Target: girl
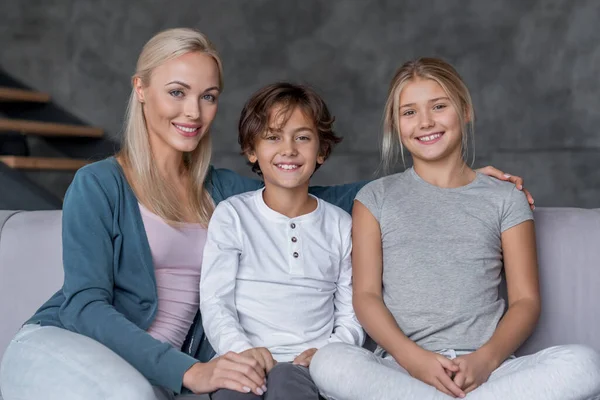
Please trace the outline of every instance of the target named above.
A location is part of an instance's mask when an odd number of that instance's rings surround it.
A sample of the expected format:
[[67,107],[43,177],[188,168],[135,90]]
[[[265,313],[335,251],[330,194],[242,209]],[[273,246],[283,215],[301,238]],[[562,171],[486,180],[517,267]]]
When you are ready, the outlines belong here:
[[[470,93],[453,67],[438,59],[424,58],[402,65],[392,81],[385,110],[384,163],[393,159],[393,144],[397,137],[413,158],[413,167],[402,173],[386,177],[368,184],[357,195],[353,212],[353,303],[359,321],[378,345],[374,354],[364,349],[344,344],[331,344],[318,351],[311,364],[311,375],[324,394],[334,399],[440,399],[467,396],[471,399],[586,399],[600,393],[600,357],[592,349],[576,345],[550,348],[530,356],[515,359],[512,355],[534,329],[540,310],[533,217],[525,196],[509,184],[495,180],[474,171],[465,162],[468,139],[474,116]],[[508,311],[504,314],[504,301],[497,295],[503,267],[508,289]]]
[[[0,370],[2,394],[5,400],[21,399],[172,399],[185,390],[200,394],[223,388],[259,394],[266,389],[264,372],[255,360],[231,352],[209,362],[214,353],[204,334],[198,309],[200,270],[207,223],[216,203],[232,195],[261,188],[261,182],[243,178],[229,171],[213,169],[210,165],[210,127],[216,114],[219,96],[223,88],[221,61],[213,46],[203,34],[189,29],[172,29],[158,34],[147,43],[139,56],[125,124],[123,148],[116,156],[93,164],[79,170],[63,202],[63,241],[64,285],[22,328],[6,350]],[[328,188],[314,188],[311,192],[349,211],[359,184]],[[487,169],[488,173],[503,179],[500,171]],[[514,178],[515,184],[522,185],[522,180]]]

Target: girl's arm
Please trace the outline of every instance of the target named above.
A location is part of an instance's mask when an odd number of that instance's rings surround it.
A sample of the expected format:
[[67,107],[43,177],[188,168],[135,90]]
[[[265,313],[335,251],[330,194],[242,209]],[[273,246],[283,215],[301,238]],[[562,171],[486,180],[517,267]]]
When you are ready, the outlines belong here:
[[464,389],[467,393],[486,381],[491,373],[519,347],[531,334],[539,317],[541,306],[539,291],[535,234],[533,221],[526,221],[502,233],[502,245],[508,292],[508,310],[498,325],[490,340],[474,353],[457,358],[462,373],[456,375],[455,382]]
[[489,354],[496,367],[514,353],[518,348],[532,333],[539,318],[541,307],[539,288],[534,222],[529,220],[511,228],[502,233],[501,239],[508,293],[508,310],[500,322],[493,336],[480,350]]
[[353,304],[357,317],[368,334],[402,366],[413,376],[447,394],[454,397],[464,397],[462,390],[451,380],[447,371],[454,372],[458,370],[455,364],[444,356],[424,350],[411,340],[401,331],[394,318],[385,305],[382,296],[382,276],[383,270],[382,241],[380,227],[376,219],[366,206],[358,201],[354,201],[353,216],[352,241],[353,245],[352,258],[353,280]]

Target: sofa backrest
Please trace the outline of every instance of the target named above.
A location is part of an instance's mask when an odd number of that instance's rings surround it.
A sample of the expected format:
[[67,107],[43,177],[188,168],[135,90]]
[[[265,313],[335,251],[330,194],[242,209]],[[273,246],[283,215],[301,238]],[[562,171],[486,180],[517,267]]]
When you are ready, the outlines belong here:
[[[542,305],[542,314],[535,332],[519,350],[518,354],[528,354],[553,345],[575,343],[586,344],[600,351],[600,209],[592,210],[565,208],[537,208],[535,214]],[[0,211],[0,358],[13,335],[25,320],[62,285],[63,277],[61,249],[61,211],[46,211],[18,212]]]
[[0,211],[0,360],[11,339],[23,323],[53,294],[62,286],[63,279],[62,258],[61,221],[61,211],[30,211],[26,212]]
[[600,352],[600,209],[552,208],[536,208],[534,215],[535,220],[542,307],[542,313],[535,331],[516,354],[529,354],[550,346],[562,344],[586,344]]

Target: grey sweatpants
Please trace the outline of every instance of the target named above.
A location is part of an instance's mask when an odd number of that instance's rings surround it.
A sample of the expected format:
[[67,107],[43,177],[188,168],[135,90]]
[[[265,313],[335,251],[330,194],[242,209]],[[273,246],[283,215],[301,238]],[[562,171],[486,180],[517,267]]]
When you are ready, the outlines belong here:
[[[600,355],[591,348],[577,345],[551,347],[532,355],[507,360],[493,372],[488,381],[467,395],[467,400],[581,400],[600,399]],[[333,400],[444,400],[453,398],[412,377],[392,357],[382,358],[365,349],[341,343],[333,343],[322,348],[314,356],[310,366],[311,376],[323,395]]]
[[277,363],[267,376],[267,391],[263,396],[259,396],[252,393],[241,393],[225,389],[219,390],[210,395],[212,400],[314,400],[318,400],[320,396],[317,387],[311,378],[308,368],[290,363]]

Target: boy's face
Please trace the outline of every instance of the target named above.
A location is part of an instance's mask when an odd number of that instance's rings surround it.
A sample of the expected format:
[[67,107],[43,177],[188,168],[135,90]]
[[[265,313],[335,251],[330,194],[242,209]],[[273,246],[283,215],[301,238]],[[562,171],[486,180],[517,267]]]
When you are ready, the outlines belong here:
[[308,188],[310,178],[314,172],[317,164],[323,164],[324,158],[319,153],[320,145],[317,130],[313,122],[297,106],[291,113],[288,120],[283,124],[287,113],[279,113],[281,106],[276,106],[271,113],[268,131],[256,139],[253,151],[248,154],[248,159],[252,164],[258,161],[266,186],[276,186],[281,188],[292,189],[303,187]]

